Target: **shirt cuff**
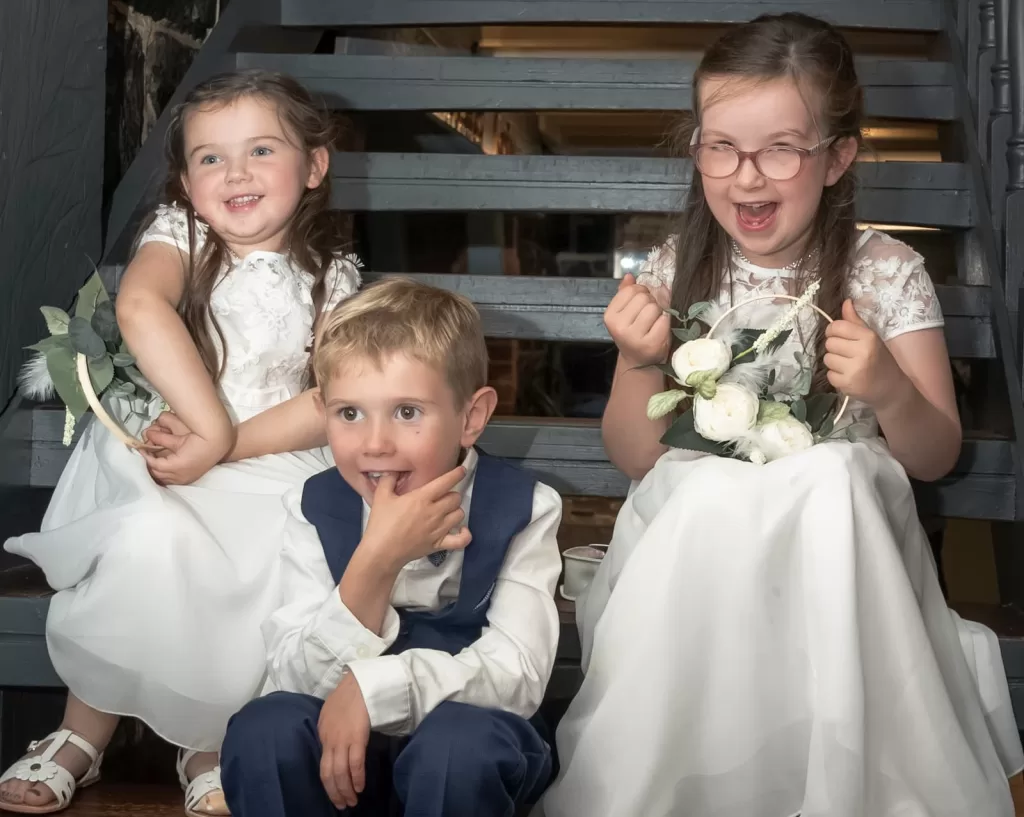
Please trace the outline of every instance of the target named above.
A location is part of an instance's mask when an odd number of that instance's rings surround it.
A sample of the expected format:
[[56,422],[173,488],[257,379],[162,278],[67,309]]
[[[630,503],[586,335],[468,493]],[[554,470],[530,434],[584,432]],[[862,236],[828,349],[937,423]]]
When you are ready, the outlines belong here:
[[342,602],[338,589],[334,588],[316,614],[308,631],[310,640],[317,649],[313,652],[327,653],[331,657],[330,664],[321,675],[321,681],[315,694],[332,691],[340,680],[345,665],[355,660],[372,658],[385,652],[397,638],[399,627],[399,618],[395,610],[389,606],[385,614],[381,635],[377,635],[363,625]]
[[355,677],[364,698],[372,730],[393,735],[408,734],[411,717],[411,680],[405,663],[400,655],[383,655],[373,658],[350,662],[348,668]]

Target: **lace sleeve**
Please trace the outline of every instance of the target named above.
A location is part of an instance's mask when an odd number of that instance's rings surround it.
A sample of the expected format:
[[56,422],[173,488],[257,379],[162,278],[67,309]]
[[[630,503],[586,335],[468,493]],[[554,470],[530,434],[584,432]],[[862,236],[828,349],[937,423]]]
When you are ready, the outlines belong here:
[[637,274],[636,282],[650,288],[660,286],[664,286],[671,289],[674,277],[676,265],[676,239],[673,235],[661,246],[653,248]]
[[[139,239],[138,246],[153,241],[157,241],[171,245],[187,255],[189,250],[188,241],[188,228],[187,215],[183,209],[174,205],[160,205],[156,210],[153,220]],[[201,248],[205,239],[206,231],[206,225],[197,219],[196,224],[196,249],[197,253]]]
[[885,342],[907,332],[944,326],[944,321],[936,292],[920,255],[906,244],[881,233],[873,233],[863,245],[852,269],[848,293],[861,317]]
[[353,254],[336,257],[328,269],[325,280],[327,297],[324,308],[325,312],[330,311],[343,300],[357,292],[361,284],[361,276],[360,271],[361,263],[358,257]]

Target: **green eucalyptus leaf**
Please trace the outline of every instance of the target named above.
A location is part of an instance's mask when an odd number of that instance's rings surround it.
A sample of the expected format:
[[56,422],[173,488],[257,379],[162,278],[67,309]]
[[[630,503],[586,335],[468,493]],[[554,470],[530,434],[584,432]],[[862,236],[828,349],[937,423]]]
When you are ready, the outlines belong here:
[[99,358],[88,360],[88,367],[94,390],[97,395],[101,395],[107,388],[110,384],[114,375],[114,366],[109,356],[105,355]]
[[681,447],[674,444],[673,440],[680,439],[689,431],[694,431],[694,416],[691,408],[679,415],[679,416],[666,431],[663,435],[660,441],[662,444],[674,447]]
[[686,342],[692,339],[690,335],[689,327],[677,327],[672,329],[673,335],[682,342]]
[[106,347],[102,339],[95,331],[88,320],[76,315],[70,322],[68,332],[73,349],[78,353],[83,354],[90,358],[98,358],[106,354]]
[[834,417],[827,417],[822,423],[816,433],[821,437],[827,437],[832,434],[834,427]]
[[790,411],[795,418],[801,422],[806,422],[807,412],[807,406],[803,399],[794,400],[790,405]]
[[79,291],[75,306],[74,315],[90,321],[98,304],[110,300],[97,270],[88,280]]
[[758,426],[783,419],[790,414],[790,407],[784,403],[772,401],[760,400],[759,407],[757,421]]
[[45,353],[53,349],[64,349],[70,356],[74,354],[69,337],[66,335],[52,336],[45,338],[40,341],[24,348]]
[[120,334],[113,305],[109,300],[100,302],[96,307],[91,320],[91,326],[105,343],[113,344],[115,349],[120,339]]
[[120,368],[124,368],[135,364],[135,358],[130,353],[118,352],[112,356],[113,365]]
[[52,336],[60,336],[67,335],[70,318],[64,310],[55,307],[47,306],[42,306],[40,309],[46,323],[48,330]]
[[[672,447],[691,450],[725,456],[730,455],[730,449],[724,444],[708,440],[699,434],[693,427],[692,412],[687,412],[680,420],[666,431],[661,440],[662,444]],[[689,423],[680,422],[689,414]]]
[[687,314],[688,319],[693,320],[697,319],[712,306],[710,301],[702,301],[692,304],[689,308]]
[[58,395],[77,420],[88,411],[88,403],[77,376],[75,356],[64,349],[56,348],[46,352],[47,368]]
[[807,397],[805,401],[807,408],[806,420],[812,431],[820,433],[829,433],[820,431],[820,427],[836,406],[838,395],[834,393],[818,394]]
[[660,419],[674,411],[678,404],[689,397],[689,392],[677,389],[657,393],[650,398],[647,405],[647,417],[652,420]]

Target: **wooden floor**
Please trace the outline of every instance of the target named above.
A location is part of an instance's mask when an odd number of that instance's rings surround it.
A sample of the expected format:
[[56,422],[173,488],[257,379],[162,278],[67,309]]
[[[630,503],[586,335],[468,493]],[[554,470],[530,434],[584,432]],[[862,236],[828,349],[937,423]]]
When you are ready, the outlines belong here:
[[74,817],[184,817],[184,795],[180,787],[167,785],[142,785],[106,784],[102,781],[77,793],[71,807],[62,813]]

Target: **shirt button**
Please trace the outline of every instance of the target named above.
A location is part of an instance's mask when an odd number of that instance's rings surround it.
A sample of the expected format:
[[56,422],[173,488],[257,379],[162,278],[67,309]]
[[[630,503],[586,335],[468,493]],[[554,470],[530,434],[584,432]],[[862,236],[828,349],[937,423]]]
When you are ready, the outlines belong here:
[[366,658],[370,655],[370,651],[366,645],[360,645],[357,649],[357,656],[360,658]]

